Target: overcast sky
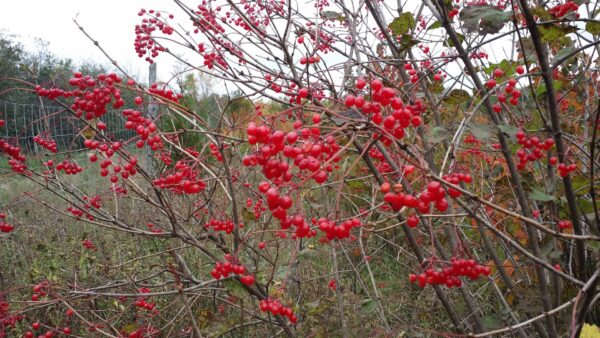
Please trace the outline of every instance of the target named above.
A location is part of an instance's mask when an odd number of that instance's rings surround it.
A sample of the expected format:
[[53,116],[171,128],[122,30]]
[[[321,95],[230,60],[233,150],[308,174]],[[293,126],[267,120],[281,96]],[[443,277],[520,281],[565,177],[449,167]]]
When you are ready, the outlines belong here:
[[[79,30],[72,20],[76,15],[79,22],[89,34],[93,36],[107,52],[129,71],[145,80],[147,76],[148,63],[137,57],[133,47],[134,35],[134,26],[141,21],[137,14],[140,8],[172,11],[175,15],[179,13],[172,2],[163,0],[104,0],[100,1],[78,0],[29,1],[21,0],[0,0],[0,12],[2,16],[0,23],[0,32],[17,35],[17,40],[21,42],[31,51],[35,51],[34,38],[41,38],[49,43],[49,49],[54,55],[71,58],[77,62],[88,60],[109,64],[108,60],[101,53]],[[168,56],[158,57],[158,67],[159,79],[167,79],[171,73],[172,63]]]

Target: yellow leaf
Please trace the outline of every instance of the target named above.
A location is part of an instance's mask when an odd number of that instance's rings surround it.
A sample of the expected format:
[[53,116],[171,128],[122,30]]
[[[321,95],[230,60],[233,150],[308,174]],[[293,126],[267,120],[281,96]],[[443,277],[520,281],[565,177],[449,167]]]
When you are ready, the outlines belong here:
[[580,338],[600,338],[600,330],[596,325],[592,325],[585,323],[581,331]]
[[92,139],[95,135],[96,134],[95,131],[87,126],[82,130],[81,130],[80,134],[86,139]]

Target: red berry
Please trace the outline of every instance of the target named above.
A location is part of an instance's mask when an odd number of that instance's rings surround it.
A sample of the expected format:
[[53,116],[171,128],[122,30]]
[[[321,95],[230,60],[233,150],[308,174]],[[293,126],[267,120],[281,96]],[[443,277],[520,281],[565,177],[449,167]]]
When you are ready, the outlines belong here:
[[358,78],[356,81],[355,85],[356,89],[361,90],[366,86],[366,81],[362,78]]
[[352,95],[347,95],[344,102],[346,107],[352,107],[355,103],[355,97]]
[[243,284],[249,286],[254,284],[255,283],[255,279],[254,276],[250,275],[245,275],[241,277],[240,280]]
[[495,103],[497,104],[494,104],[492,108],[495,113],[500,113],[502,110],[502,108],[500,104],[499,103]]
[[408,215],[406,222],[407,220],[407,225],[412,228],[416,227],[419,223],[419,219],[418,218],[416,215],[410,215],[409,217]]
[[390,183],[389,182],[385,182],[381,185],[380,190],[383,194],[384,192],[384,194],[389,192],[391,187]]
[[382,89],[383,85],[381,81],[377,79],[376,79],[372,81],[370,85],[371,89],[376,92]]

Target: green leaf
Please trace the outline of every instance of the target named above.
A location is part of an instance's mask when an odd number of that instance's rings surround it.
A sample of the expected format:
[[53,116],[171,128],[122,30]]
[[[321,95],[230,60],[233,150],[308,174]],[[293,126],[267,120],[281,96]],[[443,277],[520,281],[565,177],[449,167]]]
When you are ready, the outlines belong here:
[[497,125],[498,129],[504,133],[508,135],[512,138],[515,138],[516,133],[519,131],[519,128],[515,126],[511,125]]
[[126,324],[121,330],[122,331],[126,334],[130,334],[138,329],[138,325],[135,323],[128,323],[130,324]]
[[555,245],[553,241],[548,241],[541,249],[541,256],[546,258],[555,259],[560,258],[561,254],[563,253],[559,250],[555,250]]
[[435,22],[427,28],[427,31],[435,29],[442,28],[442,25],[440,21],[437,21]]
[[319,255],[317,255],[317,251],[313,249],[303,249],[305,250],[301,250],[298,254],[298,257],[304,259],[310,259],[315,258]]
[[391,30],[394,35],[403,35],[407,33],[414,28],[415,24],[415,20],[413,14],[409,12],[404,12],[399,15],[399,17],[395,18],[388,26]]
[[578,197],[586,194],[589,193],[589,189],[590,181],[589,177],[583,176],[573,176],[571,180],[574,192],[575,191]]
[[399,42],[400,44],[400,52],[404,52],[408,50],[419,43],[419,41],[414,39],[410,34],[403,34]]
[[531,193],[529,195],[530,199],[538,201],[546,202],[554,200],[556,200],[556,198],[541,191],[536,189],[533,189]]
[[361,306],[360,311],[364,314],[368,314],[373,313],[376,309],[376,304],[374,300],[372,299],[364,299],[361,304]]
[[555,62],[562,61],[562,59],[574,51],[576,50],[572,46],[568,46],[570,47],[562,48],[554,57]]
[[444,87],[440,81],[434,81],[430,83],[429,82],[427,89],[432,93],[439,94],[443,92],[444,91]]
[[238,280],[234,279],[224,279],[226,280],[222,280],[222,283],[230,294],[235,297],[239,299],[242,299],[248,295],[247,291],[245,289],[242,284]]
[[364,191],[368,190],[368,186],[365,184],[363,180],[354,180],[350,181],[346,181],[346,185],[351,188],[360,191]]
[[500,63],[496,64],[490,64],[490,66],[484,69],[484,72],[489,75],[491,75],[493,71],[497,68],[502,69],[505,73],[505,77],[511,76],[514,72],[515,68],[508,60],[504,59]]
[[586,243],[588,248],[592,250],[590,251],[600,252],[600,242],[598,241],[589,241]]
[[471,97],[469,93],[465,90],[459,89],[452,89],[448,94],[443,100],[445,102],[451,105],[457,105],[466,101],[470,99]]
[[[448,38],[446,41],[446,45],[450,47],[454,47],[454,44],[451,38]],[[457,33],[457,36],[460,43],[462,43],[464,40],[464,35]]]
[[[539,85],[539,86],[536,90],[536,96],[538,96],[538,97],[545,94],[547,91],[546,92],[546,87],[544,83],[543,83]],[[553,81],[554,86],[555,90],[560,90],[562,87],[562,82],[558,81]]]
[[543,42],[559,42],[565,44],[571,41],[566,35],[577,31],[577,28],[572,26],[560,26],[552,24],[539,24],[539,28]]
[[489,330],[498,328],[502,326],[503,324],[502,320],[500,316],[493,314],[491,314],[484,317],[483,320],[484,327]]
[[321,14],[322,17],[326,19],[338,20],[341,18],[339,17],[344,17],[342,14],[334,11],[322,11]]
[[553,16],[542,6],[540,7],[536,7],[532,9],[533,14],[537,16],[544,21],[548,21],[553,19]]
[[432,128],[427,136],[427,141],[431,142],[432,143],[439,143],[449,138],[451,135],[450,130],[449,132],[446,128],[439,126],[437,126]]
[[581,210],[583,214],[589,214],[593,212],[594,212],[594,202],[588,199],[582,198],[578,198],[577,203],[578,201],[578,205]]
[[459,19],[463,21],[463,25],[467,31],[472,33],[475,32],[481,34],[493,34],[498,33],[513,16],[513,12],[506,12],[497,8],[497,7],[489,5],[476,5],[465,7],[460,13]]
[[586,31],[594,35],[599,35],[600,33],[600,22],[587,22],[585,28]]
[[482,141],[489,141],[493,131],[492,127],[490,125],[482,124],[469,124],[468,127],[471,133],[478,139]]
[[242,212],[242,216],[244,220],[244,221],[249,222],[254,221],[256,220],[254,212],[248,208],[243,208]]

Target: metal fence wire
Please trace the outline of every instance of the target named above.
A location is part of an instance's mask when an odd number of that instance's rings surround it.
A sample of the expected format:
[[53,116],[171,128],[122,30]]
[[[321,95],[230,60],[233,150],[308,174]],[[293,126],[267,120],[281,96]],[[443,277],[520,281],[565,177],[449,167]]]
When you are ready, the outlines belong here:
[[[55,141],[60,152],[80,150],[84,148],[84,138],[80,131],[87,125],[63,107],[54,105],[47,105],[42,102],[38,104],[26,104],[4,101],[0,101],[0,119],[5,120],[5,126],[0,129],[0,137],[8,141],[12,144],[20,146],[22,151],[25,155],[35,157],[48,151],[33,141],[34,137],[38,135]],[[99,120],[105,123],[107,127],[103,134],[112,140],[128,140],[136,135],[135,131],[124,128],[126,121],[119,110],[112,110],[103,115]]]

